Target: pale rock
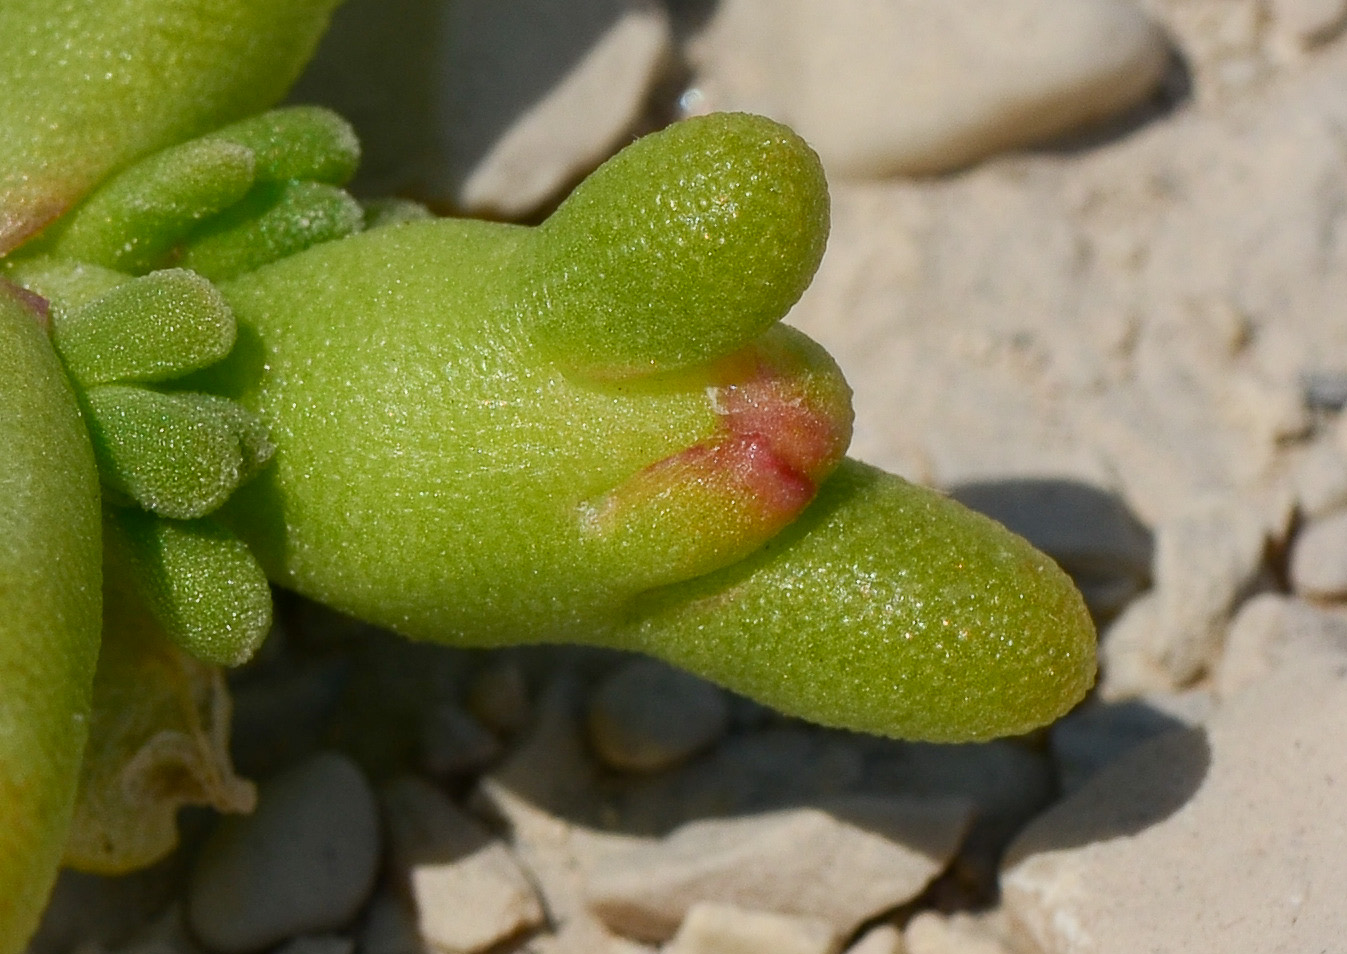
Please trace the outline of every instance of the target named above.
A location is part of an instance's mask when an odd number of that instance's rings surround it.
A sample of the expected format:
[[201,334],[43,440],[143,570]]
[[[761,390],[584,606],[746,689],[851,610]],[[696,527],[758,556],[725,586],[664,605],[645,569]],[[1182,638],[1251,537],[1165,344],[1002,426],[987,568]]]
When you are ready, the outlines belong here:
[[552,198],[615,151],[638,124],[651,91],[672,56],[672,34],[667,12],[656,0],[573,0],[561,5],[549,0],[520,0],[506,5],[495,0],[455,0],[446,10],[445,47],[440,57],[435,124],[443,138],[444,174],[430,189],[467,213],[513,218],[525,215]]
[[1339,366],[1334,356],[1347,354],[1347,324],[1337,319],[1347,294],[1347,253],[1323,236],[1340,234],[1340,209],[1347,208],[1347,178],[1341,175],[1340,129],[1347,123],[1347,44],[1337,43],[1252,97],[1227,106],[1176,110],[1156,122],[1087,150],[1006,158],[956,176],[925,182],[834,184],[833,227],[822,269],[788,319],[832,352],[855,390],[853,456],[946,489],[972,480],[1055,477],[1078,480],[1116,494],[1151,528],[1181,516],[1199,495],[1218,495],[1267,514],[1270,527],[1282,503],[1264,500],[1288,457],[1282,416],[1249,414],[1249,393],[1280,392],[1278,407],[1300,392],[1302,373]]
[[951,496],[971,508],[992,517],[1045,552],[1067,572],[1080,589],[1094,618],[1112,618],[1150,582],[1153,541],[1150,533],[1117,495],[1079,481],[1021,478],[965,484],[951,488]]
[[691,48],[697,109],[742,109],[763,113],[791,125],[817,149],[831,174],[853,178],[941,172],[964,166],[997,152],[1043,141],[1135,106],[1157,87],[1170,56],[1163,33],[1131,4],[1120,0],[988,0],[972,5],[930,0],[722,0],[709,27]]
[[1232,954],[1337,950],[1347,929],[1347,913],[1339,901],[1339,886],[1347,881],[1347,855],[1337,849],[1347,835],[1347,807],[1337,782],[1347,774],[1347,755],[1339,733],[1325,728],[1347,724],[1347,654],[1308,653],[1228,701],[1201,730],[1177,730],[1134,749],[1035,821],[1010,848],[1002,881],[1004,905],[1021,947],[1049,954],[1130,954],[1137,951],[1220,951]]
[[578,682],[564,673],[548,685],[539,703],[539,715],[532,728],[505,761],[480,781],[473,797],[473,808],[510,830],[515,855],[539,890],[554,934],[530,944],[546,954],[590,954],[607,944],[612,934],[588,909],[583,889],[595,865],[609,853],[643,843],[644,839],[602,829],[602,816],[611,816],[610,806],[598,786],[595,764],[587,757],[580,722],[581,700]]
[[428,782],[406,776],[388,783],[380,793],[390,842],[390,864],[397,877],[407,885],[416,910],[419,932],[425,942],[444,954],[475,954],[542,924],[545,918],[537,893],[505,844]]
[[852,945],[846,948],[845,954],[907,954],[903,944],[902,932],[895,925],[885,923],[866,930]]
[[[592,910],[615,932],[653,942],[669,937],[695,903],[716,900],[752,909],[821,920],[846,937],[867,919],[916,897],[951,861],[971,820],[971,804],[962,800],[925,800],[852,796],[818,804],[730,818],[709,818],[686,823],[664,839],[607,855],[593,870],[587,893]],[[849,885],[848,891],[837,892],[835,885]]]
[[374,795],[359,768],[348,757],[324,751],[264,782],[259,788],[257,810],[251,815],[222,818],[202,848],[188,886],[188,918],[193,931],[212,949],[223,954],[246,954],[298,935],[333,930],[350,922],[373,890],[381,841]]
[[1347,598],[1347,508],[1312,519],[1298,534],[1292,542],[1289,565],[1289,577],[1292,588],[1297,594],[1307,598],[1328,601],[1341,601]]
[[1244,604],[1230,626],[1223,655],[1214,675],[1214,687],[1219,698],[1228,698],[1264,677],[1287,661],[1305,653],[1332,650],[1347,652],[1347,612],[1314,606],[1297,599],[1277,594],[1267,593],[1256,596]]
[[946,916],[933,911],[923,911],[915,915],[908,923],[903,932],[906,954],[1007,954],[1007,949],[997,938],[982,925],[967,915]]
[[663,948],[664,954],[762,954],[769,951],[773,954],[838,954],[841,948],[841,939],[834,928],[822,921],[777,913],[752,910],[714,902],[701,902],[691,907],[672,941]]
[[588,735],[596,753],[610,766],[623,771],[652,772],[668,769],[709,748],[723,736],[729,725],[730,709],[725,692],[714,684],[654,659],[640,658],[624,663],[597,688],[589,704]]
[[1347,0],[1271,0],[1271,13],[1277,27],[1304,48],[1310,48],[1331,40],[1347,26]]
[[489,0],[351,0],[336,11],[330,30],[292,95],[296,100],[329,105],[352,121],[365,146],[356,188],[372,195],[401,194],[474,214],[508,218],[532,214],[616,150],[640,124],[647,99],[673,59],[671,25],[663,6],[655,0],[573,0],[564,4],[535,0],[501,3]]
[[[730,735],[707,755],[675,771],[631,778],[611,795],[611,809],[626,830],[662,836],[683,822],[701,817],[752,813],[791,805],[808,804],[865,788],[871,759],[861,738],[797,724],[774,726]],[[800,772],[799,766],[810,765],[810,772]],[[882,781],[873,787],[890,790]]]
[[[1194,501],[1183,514],[1157,527],[1153,595],[1145,602],[1137,601],[1104,636],[1104,694],[1115,699],[1139,691],[1188,686],[1215,666],[1219,658],[1227,626],[1238,604],[1254,590],[1263,571],[1268,534],[1265,519],[1255,510],[1223,498]],[[1141,660],[1123,660],[1123,651],[1139,653]],[[1153,673],[1163,681],[1157,685],[1149,682]]]
[[1347,506],[1347,451],[1336,440],[1312,442],[1293,462],[1291,478],[1297,511],[1304,517],[1318,517]]
[[1177,728],[1199,726],[1210,714],[1214,705],[1213,694],[1205,690],[1190,690],[1176,693],[1155,693],[1119,702],[1091,702],[1073,711],[1054,724],[1050,730],[1051,747],[1057,766],[1062,789],[1067,792],[1075,791],[1091,776],[1142,742]]

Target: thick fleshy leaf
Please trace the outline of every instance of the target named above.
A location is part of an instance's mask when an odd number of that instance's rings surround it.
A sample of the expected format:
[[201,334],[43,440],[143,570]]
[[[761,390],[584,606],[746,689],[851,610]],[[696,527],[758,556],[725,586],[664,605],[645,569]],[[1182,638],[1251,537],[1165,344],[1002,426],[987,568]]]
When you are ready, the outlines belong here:
[[281,98],[311,54],[337,0],[33,0],[8,0],[0,5],[0,256],[75,206],[103,178],[140,157],[268,107]]
[[101,297],[73,309],[58,309],[53,318],[53,339],[71,375],[84,387],[116,382],[154,382],[180,377],[222,359],[234,345],[237,324],[222,296],[206,278],[184,269],[166,269],[126,282]]
[[364,222],[364,211],[356,200],[339,188],[313,181],[289,181],[280,183],[260,185],[248,198],[207,224],[188,241],[179,258],[180,263],[215,281],[228,279],[304,250],[314,245],[344,237],[360,230]]
[[818,498],[796,523],[749,558],[717,573],[648,594],[633,604],[631,618],[617,642],[664,658],[784,711],[820,722],[879,734],[934,741],[968,741],[1022,733],[1059,717],[1084,696],[1095,676],[1094,631],[1085,603],[1065,573],[1021,538],[944,496],[856,462],[847,460],[822,487]]
[[338,186],[343,185],[354,175],[360,159],[359,142],[350,124],[330,110],[311,106],[292,106],[253,116],[213,132],[209,136],[245,146],[255,157],[255,174],[259,181],[309,180]]
[[165,637],[193,657],[211,665],[238,666],[250,659],[264,639],[271,625],[272,596],[267,579],[248,548],[231,533],[210,519],[189,521],[166,520],[133,508],[107,508],[105,524],[108,554],[126,569],[128,580],[148,607]]
[[530,281],[522,300],[536,340],[562,366],[587,376],[618,378],[690,366],[723,357],[747,344],[784,316],[806,288],[821,259],[828,232],[829,200],[821,164],[809,146],[789,129],[766,118],[741,114],[715,114],[682,122],[636,141],[586,179],[542,226],[526,260]]
[[0,952],[20,951],[37,922],[56,873],[66,835],[85,738],[100,625],[100,539],[97,474],[74,394],[46,337],[33,301],[0,279],[0,497],[0,679],[4,687],[0,694]]
[[84,395],[86,418],[104,486],[133,500],[150,511],[166,517],[191,520],[213,512],[263,462],[258,455],[269,456],[270,446],[258,443],[261,429],[251,415],[221,397],[191,393],[164,393],[134,386],[106,385],[89,389]]
[[252,152],[242,145],[222,140],[200,139],[154,153],[103,184],[87,201],[58,224],[43,249],[52,255],[137,274],[164,265],[178,243],[197,223],[231,206],[247,194],[254,182],[255,162]]

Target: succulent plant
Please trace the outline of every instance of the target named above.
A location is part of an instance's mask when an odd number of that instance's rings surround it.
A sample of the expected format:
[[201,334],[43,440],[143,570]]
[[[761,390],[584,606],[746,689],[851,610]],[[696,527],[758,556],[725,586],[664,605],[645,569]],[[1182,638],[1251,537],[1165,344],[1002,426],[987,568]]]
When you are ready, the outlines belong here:
[[410,205],[363,206],[341,189],[357,164],[356,138],[337,116],[310,106],[272,110],[318,39],[334,0],[8,0],[0,8],[0,495],[0,524],[11,542],[0,560],[0,954],[22,949],[61,862],[107,872],[150,862],[173,845],[172,807],[146,812],[128,779],[152,779],[156,751],[195,762],[200,790],[182,796],[246,810],[252,791],[227,768],[220,668],[248,660],[270,628],[271,582],[416,639],[479,647],[544,641],[589,643],[656,654],[790,713],[831,725],[919,739],[963,740],[1026,732],[1079,701],[1094,679],[1093,627],[1068,577],[1020,538],[936,493],[846,458],[851,396],[839,370],[818,346],[780,322],[819,266],[829,226],[826,184],[815,154],[788,129],[755,115],[718,115],[682,122],[637,141],[597,170],[539,227],[436,218]]

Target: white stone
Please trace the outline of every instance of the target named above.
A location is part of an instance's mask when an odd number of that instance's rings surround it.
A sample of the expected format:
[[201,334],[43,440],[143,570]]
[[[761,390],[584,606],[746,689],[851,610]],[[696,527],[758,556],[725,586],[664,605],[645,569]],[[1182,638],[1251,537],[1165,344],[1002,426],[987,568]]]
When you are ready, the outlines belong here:
[[[1261,575],[1268,533],[1262,516],[1237,502],[1222,498],[1194,501],[1184,512],[1156,528],[1155,589],[1147,602],[1137,604],[1115,624],[1115,629],[1132,628],[1130,633],[1109,632],[1104,641],[1105,658],[1103,692],[1110,697],[1189,685],[1217,665],[1229,622],[1237,606],[1251,591]],[[1139,653],[1143,660],[1121,660],[1122,651]],[[1157,674],[1164,680],[1158,685],[1150,682],[1149,671]],[[1146,673],[1146,681],[1139,684],[1137,673]]]
[[971,819],[971,805],[965,800],[925,800],[853,796],[815,805],[729,818],[708,818],[688,823],[660,841],[610,854],[598,863],[587,886],[592,910],[617,933],[655,942],[669,937],[693,905],[703,901],[720,901],[751,909],[816,919],[827,923],[842,936],[850,935],[866,919],[914,898],[950,862]]
[[380,794],[389,835],[392,868],[407,885],[416,909],[419,932],[425,941],[443,954],[476,954],[543,923],[544,913],[536,892],[505,844],[428,782],[408,776],[388,783]]
[[1347,0],[1271,0],[1271,12],[1276,26],[1304,47],[1312,47],[1332,39],[1347,26]]
[[1347,611],[1321,608],[1290,597],[1269,593],[1256,596],[1244,604],[1230,626],[1225,649],[1214,676],[1214,687],[1219,697],[1228,698],[1264,677],[1287,661],[1305,653],[1332,650],[1347,652]]
[[1312,599],[1341,601],[1347,598],[1347,508],[1312,520],[1296,535],[1291,548],[1289,570],[1290,585],[1297,594]]
[[1208,717],[1213,707],[1213,695],[1207,690],[1190,690],[1177,693],[1154,693],[1118,702],[1095,702],[1084,705],[1057,722],[1050,729],[1051,748],[1057,764],[1061,787],[1066,793],[1076,790],[1091,776],[1142,742],[1176,728],[1198,726]]
[[1132,5],[1121,0],[984,0],[976,4],[954,4],[939,0],[722,0],[713,21],[692,51],[699,108],[759,111],[794,126],[819,152],[831,174],[854,178],[947,171],[1003,150],[1041,141],[1131,107],[1155,89],[1169,58],[1163,34]]
[[915,915],[908,923],[903,931],[904,954],[1007,954],[1007,949],[998,939],[967,915],[945,916],[933,911],[923,911]]
[[748,910],[730,905],[702,901],[691,908],[672,941],[663,948],[664,954],[829,954],[837,954],[841,948],[841,940],[834,929],[821,921],[776,913]]
[[561,5],[549,0],[459,0],[447,6],[446,45],[441,56],[436,125],[443,139],[445,177],[430,188],[466,212],[512,218],[528,213],[607,158],[636,127],[652,87],[672,55],[671,27],[665,9],[653,0],[573,0]]
[[594,865],[609,852],[640,844],[644,840],[616,831],[601,830],[598,815],[609,808],[597,784],[595,764],[587,758],[580,723],[580,696],[577,682],[564,674],[548,686],[541,699],[534,727],[504,762],[480,782],[474,796],[473,807],[510,830],[514,853],[540,892],[554,933],[529,943],[541,954],[593,954],[612,942],[611,932],[589,911],[584,898],[584,886]]
[[188,918],[193,931],[212,949],[223,954],[246,954],[298,935],[334,930],[350,922],[374,887],[380,843],[378,817],[373,795],[361,771],[349,758],[333,753],[320,753],[259,785],[258,807],[251,816],[223,818],[203,847],[188,886]]
[[1317,517],[1347,506],[1347,451],[1335,439],[1312,443],[1293,464],[1292,482],[1298,511],[1304,517]]
[[1347,806],[1339,782],[1347,773],[1347,751],[1336,728],[1347,724],[1347,655],[1314,653],[1292,662],[1228,702],[1201,730],[1177,730],[1133,750],[1032,824],[1010,849],[1002,881],[1004,904],[1023,947],[1048,954],[1131,954],[1138,951],[1220,951],[1230,954],[1337,950],[1347,929],[1347,916],[1337,887],[1347,882]]
[[591,700],[588,721],[589,738],[597,754],[611,767],[626,771],[647,772],[666,770],[711,746],[722,737],[729,725],[730,708],[724,691],[707,681],[654,659],[639,658],[621,665],[601,683]]

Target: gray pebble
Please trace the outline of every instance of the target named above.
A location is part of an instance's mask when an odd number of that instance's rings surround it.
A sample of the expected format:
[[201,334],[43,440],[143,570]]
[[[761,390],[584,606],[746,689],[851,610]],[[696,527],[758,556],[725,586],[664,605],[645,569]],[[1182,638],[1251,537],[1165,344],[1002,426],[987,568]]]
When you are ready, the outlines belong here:
[[710,747],[723,736],[729,724],[730,708],[723,690],[697,677],[654,660],[641,658],[622,665],[599,687],[591,701],[588,726],[590,739],[598,756],[611,767],[626,771],[651,772],[667,769]]
[[372,891],[379,858],[379,821],[374,795],[361,772],[349,758],[333,753],[320,753],[260,785],[258,809],[250,816],[224,818],[209,838],[195,866],[188,890],[188,915],[191,928],[208,947],[224,954],[246,954],[299,935],[333,930],[350,922]]

